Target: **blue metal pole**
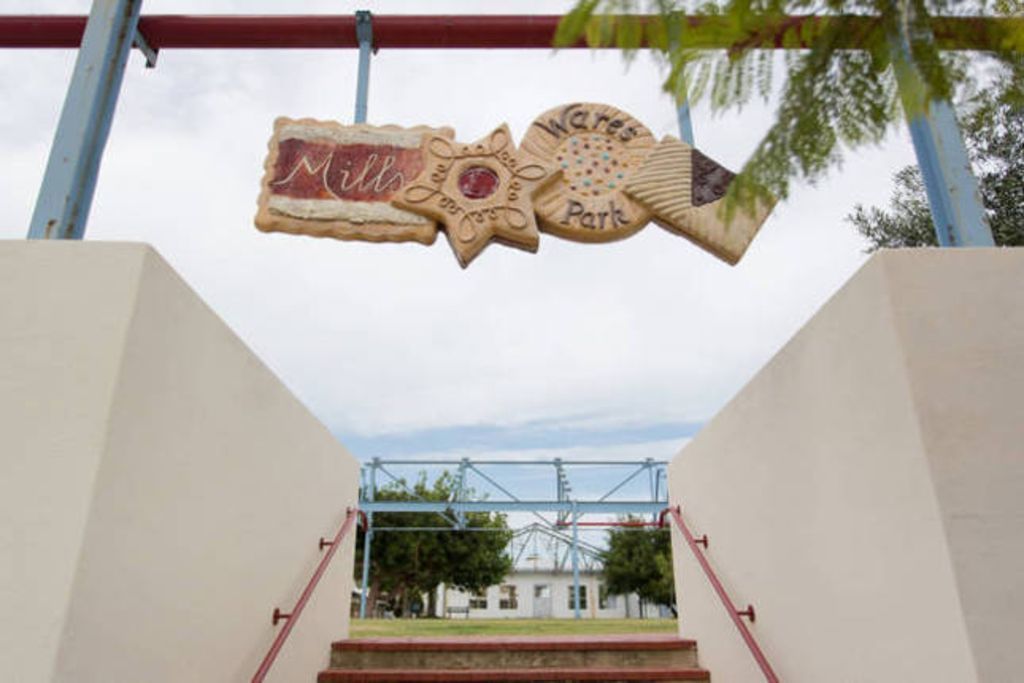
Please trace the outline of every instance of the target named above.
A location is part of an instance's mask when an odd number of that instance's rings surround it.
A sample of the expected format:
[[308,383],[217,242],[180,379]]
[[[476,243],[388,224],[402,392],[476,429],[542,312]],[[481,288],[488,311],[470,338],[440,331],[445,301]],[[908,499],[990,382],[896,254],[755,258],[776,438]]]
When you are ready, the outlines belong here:
[[572,528],[573,532],[572,541],[572,557],[573,579],[574,603],[574,619],[581,620],[580,600],[579,550],[578,521],[578,513],[574,507],[572,514]]
[[892,37],[893,66],[918,162],[923,178],[938,241],[942,247],[991,247],[995,244],[953,108],[948,101],[941,99],[928,100],[921,75],[913,64],[911,46],[912,34],[915,40],[931,42],[934,38],[929,27],[911,17],[904,17],[897,35]]
[[[694,144],[694,135],[692,125],[689,101],[687,93],[684,86],[684,91],[676,94],[677,115],[680,139],[692,147]],[[678,24],[670,37],[670,41],[674,48],[677,48],[682,39],[683,24]]]
[[[360,604],[360,619],[366,619],[366,607],[368,595],[368,583],[370,567],[371,548],[373,535],[373,511],[369,509],[366,513],[367,528],[365,529]],[[366,498],[371,504],[375,500],[376,471],[379,464],[379,458],[374,458],[371,465]]]
[[927,112],[914,115],[908,122],[915,151],[924,181],[939,245],[945,247],[955,246],[994,247],[995,243],[970,164],[953,109],[946,100],[932,100]]
[[[565,474],[561,458],[555,458],[554,463],[557,479],[556,484],[557,500],[560,502],[566,499],[567,495],[565,488]],[[564,513],[558,513],[556,516],[556,522],[562,522],[566,519]]]
[[125,68],[136,32],[142,0],[94,0],[83,36],[28,233],[29,239],[81,239],[84,234],[102,155],[109,132]]
[[[646,461],[649,474],[649,484],[652,503],[657,501],[657,487],[656,480],[658,477],[658,473],[653,464],[653,458],[647,458]],[[652,515],[652,521],[657,521],[657,515]]]
[[684,98],[677,106],[677,113],[680,135],[680,139],[691,146],[694,146],[694,136],[691,119],[689,101]]
[[456,528],[461,529],[466,526],[466,518],[465,511],[457,506],[464,501],[466,471],[469,464],[468,458],[463,458],[459,465],[457,483],[455,491],[456,515]]
[[648,471],[649,487],[650,492],[652,501],[656,500],[656,497],[654,481],[654,476],[653,459],[647,457],[646,462],[646,466]]
[[354,120],[357,124],[366,122],[368,93],[370,70],[370,61],[373,44],[372,13],[368,11],[362,10],[356,12],[356,33],[359,44],[359,53],[355,115]]

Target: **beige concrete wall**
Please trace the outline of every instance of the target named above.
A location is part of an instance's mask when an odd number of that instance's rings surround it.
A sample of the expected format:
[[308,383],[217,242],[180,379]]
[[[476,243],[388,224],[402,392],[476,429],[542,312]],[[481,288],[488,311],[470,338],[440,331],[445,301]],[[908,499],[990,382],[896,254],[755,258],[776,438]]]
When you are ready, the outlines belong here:
[[0,242],[0,614],[9,615],[0,621],[0,669],[15,682],[51,681],[64,615],[69,600],[95,477],[106,436],[106,420],[114,394],[120,360],[136,290],[124,284],[136,281],[143,262],[136,250],[92,250],[89,276],[73,284],[60,275],[69,266],[67,249],[30,249]]
[[[274,606],[290,609],[320,559],[317,538],[334,534],[356,497],[358,463],[149,247],[125,244],[53,244],[0,243],[0,368],[0,450],[0,499],[3,515],[0,610],[21,615],[0,625],[4,669],[17,681],[249,681],[278,629],[269,622]],[[336,558],[268,680],[309,681],[328,662],[330,640],[347,634],[354,534]]]
[[[784,681],[1007,681],[1017,679],[1024,657],[1015,640],[1024,627],[1024,601],[1019,579],[1024,575],[1024,451],[1024,427],[1019,402],[1024,386],[1024,310],[1017,295],[1024,273],[1022,250],[921,250],[883,253],[872,258],[674,460],[670,468],[670,493],[695,531],[711,536],[710,559],[738,604],[754,603],[759,618],[752,628]],[[701,661],[720,682],[763,681],[677,532],[673,546],[683,634],[697,638]]]
[[[968,632],[981,681],[1019,680],[1024,669],[1024,650],[1016,643],[1024,628],[1024,298],[1024,249],[1007,249],[993,252],[978,250],[963,257],[907,258],[909,267],[888,269],[896,327],[903,343],[914,404],[941,513]],[[955,278],[955,282],[941,286],[946,277]]]

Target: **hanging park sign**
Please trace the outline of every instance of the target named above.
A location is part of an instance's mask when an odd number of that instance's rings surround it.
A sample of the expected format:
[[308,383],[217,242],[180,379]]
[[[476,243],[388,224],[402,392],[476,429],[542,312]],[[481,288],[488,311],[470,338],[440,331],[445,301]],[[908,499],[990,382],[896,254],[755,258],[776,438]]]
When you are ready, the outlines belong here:
[[627,238],[652,221],[732,264],[738,262],[772,207],[761,206],[751,215],[739,212],[726,224],[719,209],[734,174],[683,141],[668,136],[657,142],[648,128],[628,114],[604,104],[572,103],[544,112],[533,123],[517,149],[506,124],[473,143],[457,142],[450,128],[350,125],[306,119],[278,118],[269,145],[255,222],[258,229],[350,240],[433,243],[442,228],[463,268],[493,241],[535,252],[541,231],[579,242],[605,242]]

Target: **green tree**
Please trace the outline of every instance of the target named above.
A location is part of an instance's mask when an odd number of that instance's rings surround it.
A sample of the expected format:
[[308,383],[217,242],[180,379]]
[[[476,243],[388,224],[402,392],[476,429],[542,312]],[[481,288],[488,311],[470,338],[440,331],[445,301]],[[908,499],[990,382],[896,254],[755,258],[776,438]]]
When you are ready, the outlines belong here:
[[637,593],[642,599],[667,606],[676,614],[674,586],[671,557],[671,542],[668,529],[658,529],[646,527],[621,527],[610,530],[608,536],[608,547],[603,556],[603,572],[608,592],[614,594]]
[[[1002,246],[1024,246],[1024,106],[1014,99],[1008,80],[1004,80],[968,99],[959,118],[996,244]],[[895,187],[887,210],[857,205],[847,219],[869,242],[869,250],[938,245],[921,174],[917,166],[907,166],[894,175]],[[1024,69],[1016,77],[1024,78]]]
[[[775,72],[784,64],[785,77],[773,123],[727,192],[727,207],[749,207],[759,200],[786,197],[794,179],[817,181],[841,160],[843,151],[881,141],[894,125],[902,123],[901,110],[910,116],[924,110],[935,97],[948,98],[966,59],[954,59],[939,50],[950,43],[971,40],[985,45],[987,57],[1008,70],[1024,64],[1024,21],[1005,19],[1022,14],[1021,0],[677,0],[579,0],[560,23],[555,46],[570,45],[584,38],[591,46],[618,46],[629,59],[642,46],[649,45],[668,67],[664,88],[679,101],[709,100],[713,112],[741,108],[756,97],[768,102],[772,98]],[[929,41],[931,16],[966,15],[1004,20],[990,23],[946,21],[940,37]],[[915,85],[901,93],[896,86],[895,73],[908,74]],[[1009,85],[1014,99],[1024,95],[1024,84],[1018,79]],[[779,60],[771,48],[778,44],[792,48]],[[910,46],[909,54],[894,48],[901,40]],[[792,16],[814,14],[814,19],[792,20]]]
[[[383,594],[387,594],[391,609],[403,616],[408,616],[419,603],[423,594],[428,594],[427,614],[433,615],[436,589],[441,582],[466,591],[481,590],[502,580],[511,569],[511,559],[504,553],[512,533],[508,528],[504,515],[481,512],[465,514],[465,527],[488,528],[495,531],[385,531],[374,534],[371,550],[369,604],[373,605]],[[450,501],[455,487],[455,476],[445,471],[432,484],[428,484],[425,473],[411,486],[404,481],[378,488],[374,497],[379,501]],[[402,512],[398,513],[374,513],[374,527],[448,527],[454,514],[449,511],[446,516],[439,513]],[[360,531],[357,540],[356,571],[361,572],[364,534]]]

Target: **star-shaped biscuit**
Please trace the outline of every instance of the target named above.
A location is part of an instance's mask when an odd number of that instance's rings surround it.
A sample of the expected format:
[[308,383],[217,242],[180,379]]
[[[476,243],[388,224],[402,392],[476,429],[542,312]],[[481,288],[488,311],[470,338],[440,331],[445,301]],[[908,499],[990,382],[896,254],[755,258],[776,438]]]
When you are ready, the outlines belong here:
[[493,240],[534,252],[539,245],[539,235],[531,198],[558,175],[556,167],[542,162],[515,148],[507,125],[503,124],[486,136],[471,144],[454,142],[439,135],[429,136],[424,143],[425,168],[391,201],[394,206],[437,220],[443,225],[460,265],[464,268]]

